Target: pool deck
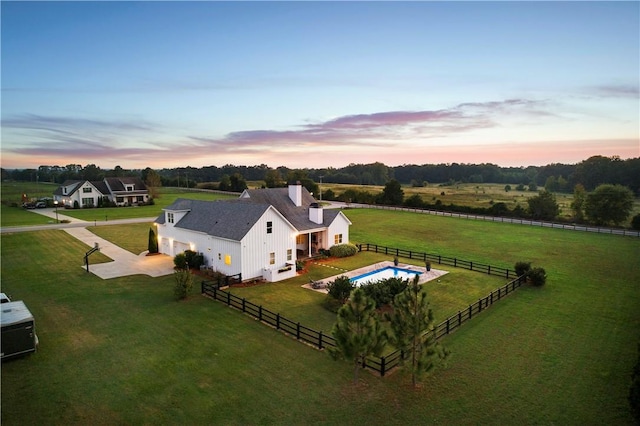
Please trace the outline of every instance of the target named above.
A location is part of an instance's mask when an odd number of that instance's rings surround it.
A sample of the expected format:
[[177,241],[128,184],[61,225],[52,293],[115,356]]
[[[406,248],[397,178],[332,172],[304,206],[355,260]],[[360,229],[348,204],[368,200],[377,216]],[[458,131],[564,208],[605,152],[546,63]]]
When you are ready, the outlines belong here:
[[[310,282],[302,286],[303,287],[320,292],[327,293],[327,285],[332,282],[337,278],[341,276],[345,276],[351,278],[377,270],[396,265],[391,261],[383,261],[368,266],[350,271],[346,271],[342,273],[320,280],[315,281],[315,283],[318,288],[313,288]],[[397,267],[407,270],[420,272],[419,285],[435,279],[448,273],[448,271],[433,269],[427,272],[425,267],[419,267],[414,265],[399,263]]]

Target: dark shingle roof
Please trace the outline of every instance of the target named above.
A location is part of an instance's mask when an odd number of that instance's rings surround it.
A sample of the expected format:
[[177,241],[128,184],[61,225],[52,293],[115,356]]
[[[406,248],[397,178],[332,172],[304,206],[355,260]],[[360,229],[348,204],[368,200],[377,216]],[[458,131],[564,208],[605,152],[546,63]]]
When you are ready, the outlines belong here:
[[[205,233],[209,235],[236,241],[240,241],[260,218],[270,207],[268,204],[245,202],[238,200],[229,200],[209,201],[182,199],[180,198],[163,210],[170,211],[190,211],[180,221],[176,223],[174,227]],[[165,217],[164,213],[157,218],[155,222],[161,224],[165,224]]]
[[301,206],[297,207],[289,197],[288,188],[249,189],[245,191],[249,198],[243,198],[242,201],[247,201],[268,204],[273,206],[299,231],[315,229],[325,226],[329,226],[339,213],[339,210],[329,209],[323,209],[323,225],[317,224],[309,220],[309,206],[317,202],[306,188],[302,187],[301,192]]
[[133,184],[136,191],[143,191],[147,190],[146,186],[140,178],[134,177],[113,177],[109,178],[104,178],[113,192],[127,191],[126,190],[125,184]]

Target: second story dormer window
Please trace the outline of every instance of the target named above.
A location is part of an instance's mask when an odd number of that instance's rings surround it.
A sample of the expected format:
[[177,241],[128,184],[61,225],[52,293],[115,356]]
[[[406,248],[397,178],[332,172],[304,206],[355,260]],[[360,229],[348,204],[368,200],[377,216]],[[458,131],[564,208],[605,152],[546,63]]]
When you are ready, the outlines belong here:
[[170,223],[174,223],[174,214],[170,212],[168,212],[167,215],[167,222]]
[[126,185],[126,190],[127,192],[131,192],[134,191],[134,185]]

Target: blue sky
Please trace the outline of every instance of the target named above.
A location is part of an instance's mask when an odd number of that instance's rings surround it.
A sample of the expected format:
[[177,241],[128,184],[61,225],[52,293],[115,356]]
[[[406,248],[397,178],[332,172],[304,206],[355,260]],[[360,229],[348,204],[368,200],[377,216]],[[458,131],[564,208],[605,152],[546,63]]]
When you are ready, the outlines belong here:
[[438,163],[495,163],[506,167],[580,162],[592,155],[640,157],[640,4],[636,2],[314,2],[2,2],[2,168],[36,167],[40,165],[95,164],[103,168],[152,168],[236,164],[321,168],[379,161],[388,165]]

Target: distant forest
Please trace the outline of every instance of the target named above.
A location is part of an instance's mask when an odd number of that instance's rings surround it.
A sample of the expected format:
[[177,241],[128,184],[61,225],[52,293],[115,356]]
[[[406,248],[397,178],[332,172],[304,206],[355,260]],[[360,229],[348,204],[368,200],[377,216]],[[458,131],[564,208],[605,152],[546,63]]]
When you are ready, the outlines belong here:
[[[572,192],[575,185],[580,183],[589,191],[604,183],[628,186],[636,195],[640,194],[640,157],[623,160],[617,157],[595,156],[576,164],[551,164],[543,166],[515,167],[503,167],[493,164],[436,164],[388,166],[378,162],[370,164],[351,164],[343,168],[295,169],[285,167],[271,168],[266,165],[250,166],[225,165],[221,167],[209,166],[199,168],[185,167],[155,170],[161,178],[162,186],[194,187],[199,184],[224,181],[234,176],[247,181],[287,180],[291,178],[312,180],[316,182],[367,185],[384,185],[394,179],[404,185],[423,186],[430,183],[474,183],[535,184],[556,192]],[[153,169],[129,170],[117,166],[113,169],[102,169],[94,164],[84,166],[72,164],[65,166],[42,165],[37,169],[1,170],[1,180],[33,181],[61,183],[73,179],[96,180],[116,176],[136,176],[144,178]]]

